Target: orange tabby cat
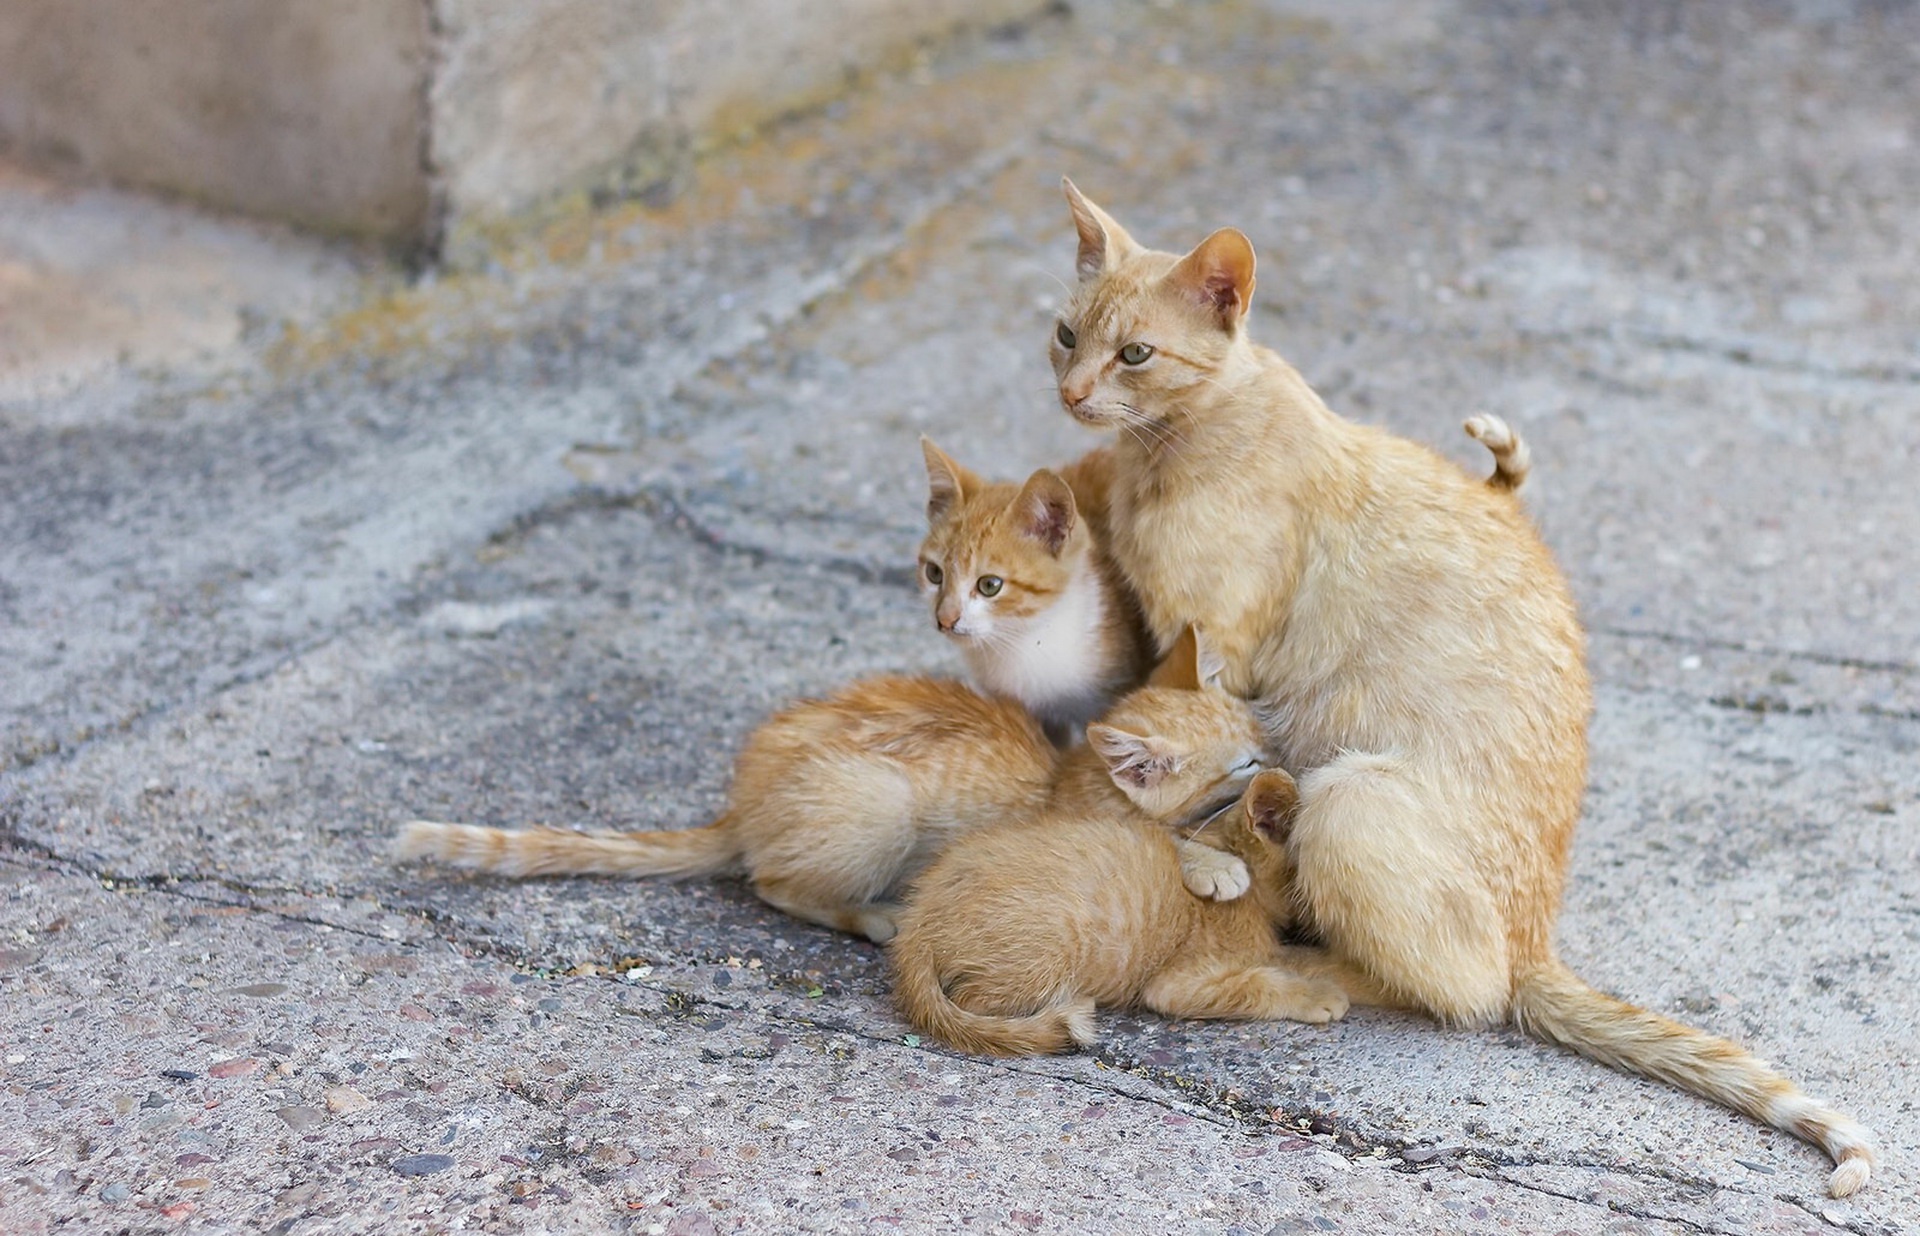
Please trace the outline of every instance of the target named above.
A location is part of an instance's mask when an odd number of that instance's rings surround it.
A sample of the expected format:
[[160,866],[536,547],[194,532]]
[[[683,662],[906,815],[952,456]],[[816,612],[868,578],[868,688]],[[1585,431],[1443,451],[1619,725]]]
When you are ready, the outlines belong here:
[[1018,700],[1040,719],[1050,736],[1063,745],[1075,730],[1097,715],[1121,692],[1137,684],[1151,664],[1151,648],[1137,608],[1097,540],[1097,524],[1104,516],[1112,453],[1096,452],[1059,473],[1042,469],[1021,485],[986,482],[922,438],[929,480],[928,534],[921,548],[920,576],[938,629],[958,644],[978,683],[989,692]]
[[1108,544],[1161,642],[1197,620],[1224,654],[1228,689],[1260,702],[1280,764],[1298,771],[1302,800],[1290,843],[1302,914],[1335,953],[1358,964],[1392,992],[1449,1022],[1478,1026],[1504,1020],[1594,1058],[1701,1094],[1822,1147],[1837,1163],[1828,1186],[1837,1197],[1861,1187],[1875,1162],[1872,1135],[1730,1043],[1595,992],[1556,958],[1552,933],[1585,781],[1589,691],[1582,634],[1563,578],[1518,504],[1498,485],[1480,485],[1421,446],[1334,415],[1285,360],[1248,340],[1244,324],[1254,286],[1254,252],[1241,232],[1223,228],[1184,256],[1146,250],[1068,183],[1082,280],[1056,326],[1052,357],[1063,405],[1081,423],[1118,430]]
[[454,865],[518,876],[562,874],[665,875],[745,874],[762,900],[796,917],[884,942],[893,936],[897,906],[888,900],[957,835],[1043,804],[1053,781],[1055,751],[1031,718],[1014,701],[986,698],[962,683],[931,678],[883,677],[855,683],[824,699],[796,704],[768,720],[753,734],[737,759],[726,811],[710,825],[685,830],[615,833],[542,828],[511,830],[418,821],[405,825],[396,842],[399,858],[431,857]]
[[[1170,1016],[1204,1018],[1282,1018],[1321,1023],[1344,1015],[1349,1000],[1324,954],[1278,946],[1274,929],[1291,917],[1284,850],[1272,835],[1289,823],[1297,793],[1285,772],[1260,770],[1265,742],[1257,716],[1246,703],[1195,677],[1188,654],[1087,728],[1087,743],[1065,754],[1054,800],[1044,812],[969,834],[953,843],[914,883],[890,948],[898,1007],[913,1027],[953,1047],[987,1056],[1049,1053],[1092,1042],[1095,1005],[1143,1006]],[[1218,813],[1238,800],[1243,804],[1210,827],[1254,871],[1254,894],[1231,902],[1196,898],[1185,889],[1172,823]]]

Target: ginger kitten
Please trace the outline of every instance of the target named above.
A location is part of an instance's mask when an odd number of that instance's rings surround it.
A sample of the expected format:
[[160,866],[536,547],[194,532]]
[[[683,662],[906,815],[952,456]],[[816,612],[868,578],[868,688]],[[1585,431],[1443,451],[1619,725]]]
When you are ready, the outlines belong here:
[[[1000,1056],[1050,1053],[1092,1043],[1095,1006],[1143,1006],[1168,1016],[1200,1018],[1284,1018],[1319,1023],[1341,1017],[1350,1003],[1343,976],[1365,997],[1373,985],[1318,950],[1280,947],[1275,931],[1293,916],[1282,837],[1298,798],[1290,776],[1261,768],[1264,740],[1258,718],[1246,704],[1193,674],[1194,656],[1177,657],[1087,729],[1088,742],[1064,755],[1054,799],[1044,812],[970,834],[950,847],[914,884],[890,949],[898,1008],[913,1027],[961,1051]],[[1174,824],[1221,815],[1210,826],[1253,873],[1253,894],[1230,902],[1196,898],[1183,885]]]
[[916,677],[880,677],[855,683],[824,699],[801,702],[777,714],[754,732],[737,759],[726,811],[706,827],[652,832],[586,832],[549,828],[513,830],[417,821],[405,825],[396,841],[398,858],[433,858],[452,865],[518,876],[581,874],[685,876],[744,873],[759,898],[796,917],[882,942],[892,937],[898,907],[888,900],[958,835],[1044,804],[1051,789],[1056,752],[1032,718],[1014,701],[987,698],[958,681]]
[[985,481],[922,438],[929,480],[928,533],[920,550],[920,577],[938,629],[958,646],[981,688],[1018,701],[1040,719],[1050,737],[1062,745],[1124,690],[1138,684],[1151,664],[1151,649],[1139,612],[1097,539],[1096,525],[1104,516],[1112,459],[1102,450],[1058,472],[1040,469],[1020,485]]
[[[1362,967],[1395,995],[1451,1023],[1485,1025],[1504,1020],[1607,1064],[1666,1081],[1819,1145],[1836,1161],[1828,1189],[1841,1197],[1865,1184],[1875,1158],[1871,1133],[1728,1042],[1595,992],[1556,958],[1552,933],[1586,778],[1586,726],[1591,707],[1582,633],[1563,577],[1499,475],[1482,485],[1420,445],[1335,416],[1289,364],[1245,334],[1256,261],[1245,235],[1222,228],[1185,256],[1146,250],[1068,182],[1081,281],[1056,325],[1051,353],[1063,406],[1082,424],[1118,431],[1107,544],[1160,642],[1199,621],[1225,658],[1228,689],[1259,702],[1279,761],[1298,775],[1302,800],[1289,844],[1302,916],[1336,954]],[[1515,471],[1512,443],[1497,431],[1483,440]]]

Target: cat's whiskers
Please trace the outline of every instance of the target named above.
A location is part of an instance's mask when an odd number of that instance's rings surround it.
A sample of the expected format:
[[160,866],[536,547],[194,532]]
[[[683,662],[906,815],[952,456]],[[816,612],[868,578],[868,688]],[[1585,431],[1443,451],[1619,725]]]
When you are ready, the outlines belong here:
[[1120,423],[1123,427],[1133,429],[1135,440],[1151,453],[1167,450],[1177,444],[1180,435],[1173,427],[1161,419],[1153,417],[1134,405],[1122,402],[1115,405],[1124,415]]
[[1240,798],[1236,797],[1225,802],[1213,810],[1190,832],[1185,835],[1188,840],[1196,838],[1214,822],[1231,809],[1239,804]]
[[1214,387],[1223,393],[1226,399],[1226,406],[1230,407],[1245,397],[1242,391],[1230,387],[1216,379],[1203,373],[1197,373],[1193,376],[1197,382],[1204,383]]

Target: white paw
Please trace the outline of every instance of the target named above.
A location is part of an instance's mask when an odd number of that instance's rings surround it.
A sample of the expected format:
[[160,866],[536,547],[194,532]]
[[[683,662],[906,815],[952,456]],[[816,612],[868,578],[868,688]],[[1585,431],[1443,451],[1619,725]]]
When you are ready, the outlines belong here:
[[1289,1019],[1310,1024],[1324,1024],[1342,1018],[1349,1009],[1349,999],[1344,989],[1336,983],[1321,979],[1309,979],[1304,981],[1292,1010],[1285,1014]]
[[1220,901],[1234,900],[1250,889],[1251,879],[1247,866],[1240,858],[1192,840],[1183,840],[1178,843],[1182,880],[1190,892],[1199,897]]
[[858,931],[876,944],[886,944],[897,935],[897,916],[899,907],[884,903],[875,903],[856,913]]

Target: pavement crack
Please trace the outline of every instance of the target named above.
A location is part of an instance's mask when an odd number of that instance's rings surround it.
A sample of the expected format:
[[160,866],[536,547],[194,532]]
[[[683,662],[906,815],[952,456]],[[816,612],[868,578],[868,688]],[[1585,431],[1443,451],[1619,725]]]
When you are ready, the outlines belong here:
[[[131,875],[91,866],[8,827],[0,827],[0,861],[5,861],[9,850],[34,860],[24,864],[92,880],[108,891],[153,893],[205,905],[248,910],[272,917],[395,944],[395,939],[350,924],[333,921],[315,914],[305,914],[253,900],[258,897],[313,899],[332,895],[296,886],[259,884],[220,874],[195,873]],[[195,890],[188,885],[210,885],[237,896],[225,897]]]
[[1805,650],[1785,649],[1757,642],[1608,626],[1594,625],[1589,627],[1590,634],[1630,640],[1647,640],[1675,646],[1745,653],[1840,668],[1905,676],[1920,674],[1920,666],[1905,661],[1873,659]]
[[1759,340],[1692,335],[1633,324],[1611,324],[1572,329],[1521,329],[1518,333],[1531,340],[1549,342],[1573,342],[1596,339],[1634,344],[1660,351],[1694,355],[1754,370],[1823,379],[1894,385],[1920,385],[1920,366],[1898,360],[1871,360],[1848,363],[1821,361],[1808,356],[1787,354],[1775,346]]
[[917,578],[916,570],[903,566],[885,566],[851,556],[827,554],[812,555],[791,553],[732,539],[703,522],[676,495],[661,486],[647,491],[643,500],[656,520],[686,534],[698,544],[716,551],[745,555],[756,566],[781,565],[813,568],[853,578],[863,583],[892,586],[912,586]]
[[[1670,1213],[1662,1213],[1652,1208],[1611,1200],[1602,1202],[1574,1191],[1555,1188],[1509,1175],[1497,1166],[1489,1175],[1507,1185],[1529,1192],[1581,1205],[1599,1208],[1640,1220],[1674,1224],[1687,1230],[1717,1236],[1740,1236],[1741,1228],[1707,1224]],[[1640,1173],[1611,1168],[1597,1168],[1602,1171],[1617,1172],[1636,1178],[1644,1174],[1665,1180],[1656,1173]],[[1568,1163],[1564,1164],[1539,1164],[1543,1166],[1584,1167],[1588,1165]],[[1710,1184],[1703,1184],[1702,1188],[1715,1193],[1723,1191]]]

